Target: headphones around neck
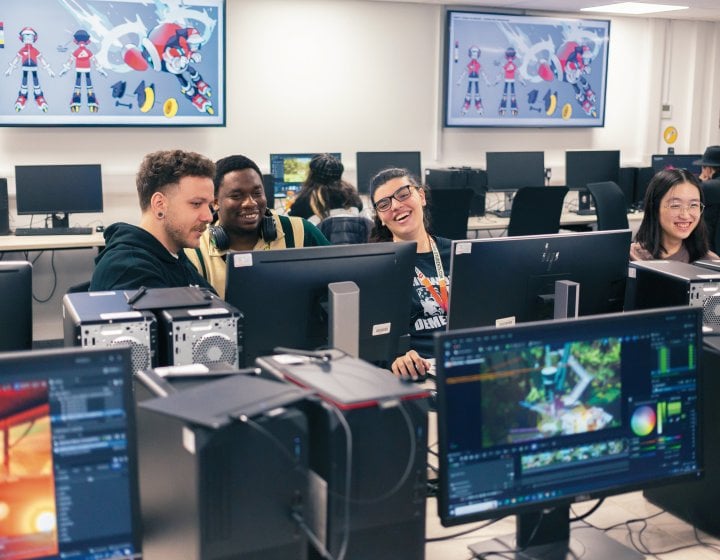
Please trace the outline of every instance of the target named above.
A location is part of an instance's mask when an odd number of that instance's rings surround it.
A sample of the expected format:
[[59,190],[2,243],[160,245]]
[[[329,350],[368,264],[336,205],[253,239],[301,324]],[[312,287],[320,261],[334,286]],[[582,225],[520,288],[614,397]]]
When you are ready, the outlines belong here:
[[[260,224],[260,236],[267,244],[277,239],[277,230],[273,214],[267,208]],[[224,229],[222,225],[218,224],[209,226],[210,241],[218,250],[223,251],[230,249],[230,237]]]

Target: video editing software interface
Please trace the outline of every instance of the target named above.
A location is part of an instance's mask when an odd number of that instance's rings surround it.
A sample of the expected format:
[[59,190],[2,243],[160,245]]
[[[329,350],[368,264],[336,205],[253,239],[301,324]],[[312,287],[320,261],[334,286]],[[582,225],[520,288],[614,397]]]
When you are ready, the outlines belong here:
[[138,518],[137,482],[130,358],[130,349],[75,349],[42,352],[7,354],[0,358],[0,520],[0,557],[5,560],[16,559],[55,558],[93,560],[140,557]]
[[691,308],[660,311],[616,314],[578,320],[546,322],[499,329],[481,329],[450,332],[438,338],[438,387],[441,457],[440,515],[446,525],[505,515],[517,508],[542,507],[552,502],[560,503],[640,488],[655,481],[698,472],[700,463],[698,444],[698,353],[702,347],[699,317]]
[[702,171],[702,166],[693,163],[702,158],[702,154],[657,154],[651,156],[651,164],[654,174],[664,169],[675,168],[686,169],[695,175],[699,177]]
[[[309,170],[309,164],[315,153],[297,153],[293,154],[270,154],[270,174],[272,175],[274,183],[274,194],[278,197],[286,197],[289,190],[295,193],[299,191],[307,177]],[[331,153],[331,155],[339,160],[341,159],[341,153]]]

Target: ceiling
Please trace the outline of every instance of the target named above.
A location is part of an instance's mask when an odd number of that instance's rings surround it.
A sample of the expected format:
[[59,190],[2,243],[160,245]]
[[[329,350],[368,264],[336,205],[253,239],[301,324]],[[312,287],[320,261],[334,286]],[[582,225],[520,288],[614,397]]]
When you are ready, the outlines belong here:
[[[430,4],[439,4],[451,6],[502,9],[508,10],[551,11],[568,13],[577,12],[580,8],[617,3],[621,0],[480,0],[404,0],[412,2]],[[684,19],[708,21],[720,21],[720,0],[632,0],[641,3],[660,3],[689,6],[689,9],[669,12],[663,12],[648,16],[625,16],[628,17],[655,17],[667,19]],[[608,16],[598,12],[583,13],[583,17],[593,18],[608,17]]]

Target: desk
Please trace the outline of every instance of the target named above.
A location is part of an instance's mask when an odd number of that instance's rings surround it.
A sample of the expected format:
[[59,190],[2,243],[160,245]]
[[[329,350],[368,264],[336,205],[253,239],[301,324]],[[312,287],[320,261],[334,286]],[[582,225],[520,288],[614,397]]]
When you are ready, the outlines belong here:
[[105,241],[102,233],[93,233],[89,235],[43,235],[21,236],[9,235],[0,237],[0,252],[7,251],[24,251],[66,249],[96,248],[105,246]]
[[[475,231],[502,230],[507,229],[509,222],[509,218],[502,218],[490,213],[488,213],[483,216],[478,216],[470,217],[468,221],[468,231]],[[561,215],[560,224],[561,228],[570,226],[591,225],[595,224],[597,220],[596,215],[579,215],[573,212],[564,211]],[[628,219],[631,228],[638,225],[642,220],[643,216],[643,212],[635,212],[628,214]]]

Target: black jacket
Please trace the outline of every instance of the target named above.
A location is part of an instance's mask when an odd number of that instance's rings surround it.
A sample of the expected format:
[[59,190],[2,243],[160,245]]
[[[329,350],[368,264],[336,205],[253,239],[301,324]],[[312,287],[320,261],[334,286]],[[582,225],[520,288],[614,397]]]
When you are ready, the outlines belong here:
[[91,280],[90,291],[98,291],[118,289],[136,289],[142,286],[150,288],[179,287],[195,285],[211,289],[213,288],[205,281],[182,251],[175,257],[150,233],[136,226],[124,223],[114,223],[106,229],[104,235],[106,244],[95,260],[96,267]]
[[717,253],[720,248],[720,173],[716,173],[713,178],[702,183],[703,194],[706,208],[703,214],[703,218],[707,226],[711,251]]

